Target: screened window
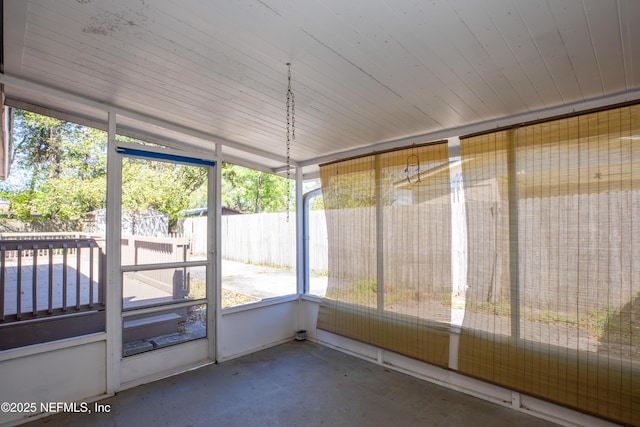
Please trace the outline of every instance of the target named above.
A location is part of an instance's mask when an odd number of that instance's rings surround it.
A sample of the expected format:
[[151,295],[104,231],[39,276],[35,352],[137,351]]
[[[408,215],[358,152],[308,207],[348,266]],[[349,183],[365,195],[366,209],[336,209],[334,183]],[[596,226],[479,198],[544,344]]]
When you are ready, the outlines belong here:
[[459,370],[464,373],[626,424],[640,424],[640,358],[640,268],[637,263],[640,252],[640,231],[638,219],[640,202],[640,107],[636,105],[556,120],[462,139],[461,150],[468,230],[468,287],[460,348]]
[[[328,288],[317,318],[319,328],[452,369],[483,380],[623,424],[640,425],[640,151],[640,105],[631,105],[461,138],[459,159],[448,159],[446,144],[415,147],[324,165],[321,170],[329,243]],[[450,345],[449,336],[459,335],[459,345]]]
[[451,307],[451,207],[448,150],[446,142],[373,155],[321,166],[321,174],[328,233],[328,288],[319,312],[318,327],[333,332],[441,365],[448,364],[448,329]]
[[12,139],[8,142],[5,173],[0,182],[0,296],[0,350],[10,349],[105,331],[106,277],[106,248],[103,230],[100,226],[100,212],[105,207],[107,134],[100,130],[26,110],[16,109],[12,111]]
[[221,228],[222,250],[222,308],[231,307],[296,293],[296,221],[291,206],[287,212],[287,203],[292,203],[295,192],[293,183],[287,184],[286,178],[256,170],[226,163],[222,164],[222,209]]

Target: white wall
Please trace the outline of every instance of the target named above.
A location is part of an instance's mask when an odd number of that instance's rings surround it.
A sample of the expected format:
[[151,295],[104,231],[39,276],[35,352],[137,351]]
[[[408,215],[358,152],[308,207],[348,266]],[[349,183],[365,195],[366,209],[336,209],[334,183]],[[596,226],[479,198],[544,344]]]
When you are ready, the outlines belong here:
[[244,306],[223,310],[219,324],[217,361],[222,362],[291,340],[298,329],[298,318],[299,302],[297,296],[276,301],[257,303],[248,309]]
[[35,404],[35,414],[30,407],[26,412],[12,412],[0,411],[0,425],[13,425],[24,421],[26,417],[35,415],[40,412],[40,403],[57,402],[90,402],[106,394],[106,344],[103,333],[101,338],[96,341],[94,337],[67,340],[60,342],[40,345],[3,352],[0,356],[0,402]]
[[120,377],[120,390],[129,388],[165,377],[170,374],[177,373],[211,362],[202,356],[208,354],[208,350],[210,343],[210,339],[200,339],[192,341],[124,358],[121,362]]

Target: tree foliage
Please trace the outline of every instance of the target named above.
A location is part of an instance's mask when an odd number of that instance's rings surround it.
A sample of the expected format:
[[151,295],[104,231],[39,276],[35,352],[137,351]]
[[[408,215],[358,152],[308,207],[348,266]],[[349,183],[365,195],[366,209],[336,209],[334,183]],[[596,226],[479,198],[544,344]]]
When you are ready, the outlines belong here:
[[72,177],[85,180],[106,176],[106,157],[107,137],[105,132],[34,113],[21,110],[17,110],[15,114],[15,142],[13,148],[13,161],[18,166],[30,170],[31,178],[28,184],[28,188],[33,191],[55,179]]
[[31,220],[34,214],[47,219],[80,219],[88,212],[104,206],[105,202],[106,174],[106,156],[107,138],[105,132],[22,110],[16,110],[15,117],[11,172],[20,176],[22,181],[12,186],[5,184],[0,196],[10,202],[13,215],[22,220]]
[[[0,183],[0,197],[10,202],[12,215],[23,220],[33,219],[34,215],[46,219],[72,220],[84,218],[88,212],[104,208],[106,203],[107,132],[17,109],[15,116],[11,172],[14,180],[18,176],[22,177],[18,183]],[[124,157],[122,165],[123,186],[122,191],[122,204],[124,212],[141,212],[151,208],[168,214],[172,224],[184,209],[205,207],[207,199],[207,168],[136,158]],[[294,186],[287,187],[287,179],[275,175],[222,162],[222,205],[241,211],[254,213],[284,211],[287,204],[287,189],[294,195]],[[126,139],[131,143],[141,142]]]
[[375,176],[375,171],[371,170],[360,171],[351,173],[346,173],[330,178],[329,183],[323,189],[323,206],[329,209],[359,208],[376,206],[379,196],[384,206],[392,205],[402,198],[402,191],[397,189],[396,183],[404,172],[397,169],[388,168],[382,170],[382,176],[377,180]]
[[[18,185],[0,185],[0,196],[11,203],[10,212],[20,220],[31,220],[35,215],[45,219],[73,220],[85,217],[86,213],[106,207],[106,171],[108,138],[106,132],[26,111],[17,110],[15,114],[13,149],[11,172],[23,179]],[[170,221],[175,221],[182,210],[206,201],[206,167],[191,167],[170,163],[125,158],[122,169],[123,181],[123,209],[131,211],[143,211],[149,208],[154,208],[169,214]]]
[[[287,179],[275,175],[227,163],[222,163],[222,204],[227,207],[247,213],[276,212],[287,210]],[[292,184],[289,189],[293,194],[294,188]]]
[[363,171],[358,173],[344,174],[334,177],[324,189],[323,194],[325,206],[330,209],[339,208],[339,209],[350,208],[371,207],[376,205],[376,196],[375,177],[373,171]]
[[[168,214],[170,222],[174,222],[180,216],[180,212],[188,208],[201,207],[202,202],[206,202],[207,168],[134,158],[124,158],[122,171],[123,177],[122,205],[125,212],[139,212],[151,209],[155,209]],[[196,198],[191,197],[195,194]]]

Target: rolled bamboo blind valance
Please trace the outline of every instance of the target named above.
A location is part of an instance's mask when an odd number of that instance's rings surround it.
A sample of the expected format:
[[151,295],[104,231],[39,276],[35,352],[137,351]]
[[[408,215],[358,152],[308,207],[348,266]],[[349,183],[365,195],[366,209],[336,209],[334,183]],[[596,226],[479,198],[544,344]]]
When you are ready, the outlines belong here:
[[459,350],[459,372],[624,424],[640,425],[640,106],[633,105],[461,139],[461,153],[468,235],[468,259],[466,304]]

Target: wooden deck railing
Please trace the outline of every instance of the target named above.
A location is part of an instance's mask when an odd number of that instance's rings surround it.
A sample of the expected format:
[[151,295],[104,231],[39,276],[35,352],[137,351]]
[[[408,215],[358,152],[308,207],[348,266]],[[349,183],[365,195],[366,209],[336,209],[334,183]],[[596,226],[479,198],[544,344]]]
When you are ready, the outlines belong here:
[[[29,241],[36,240],[41,241],[45,240],[78,239],[93,239],[97,241],[101,241],[105,239],[101,236],[92,234],[75,232],[51,232],[43,233],[21,232],[12,232],[8,233],[0,233],[0,241],[6,240],[10,241],[12,240]],[[8,251],[5,255],[7,259],[15,259],[17,255],[17,251]],[[33,256],[33,250],[25,249],[21,253],[22,257],[29,257]],[[54,248],[53,255],[62,255],[62,248]],[[67,255],[72,255],[76,253],[76,248],[68,248]],[[46,249],[38,249],[38,255],[47,255],[48,253]]]
[[[106,260],[104,240],[101,236],[79,233],[1,233],[0,238],[0,351],[25,346],[105,331],[106,271]],[[184,262],[189,260],[189,240],[146,237],[122,237],[122,263],[126,265]],[[142,285],[159,289],[165,293],[169,301],[182,300],[189,292],[189,281],[187,268],[159,268],[130,273]],[[142,298],[142,305],[148,301]]]
[[51,236],[39,234],[40,239],[25,240],[22,234],[20,240],[0,240],[0,325],[25,320],[47,318],[103,308],[105,300],[105,254],[96,238],[50,238],[64,236]]

